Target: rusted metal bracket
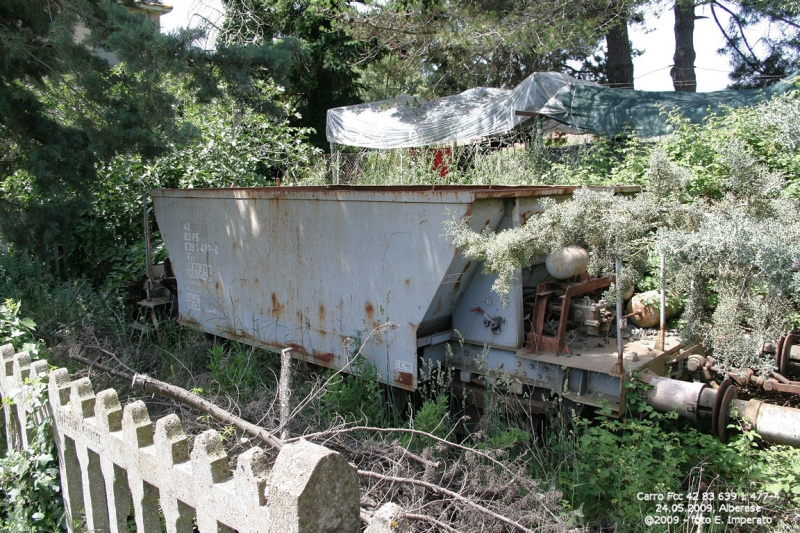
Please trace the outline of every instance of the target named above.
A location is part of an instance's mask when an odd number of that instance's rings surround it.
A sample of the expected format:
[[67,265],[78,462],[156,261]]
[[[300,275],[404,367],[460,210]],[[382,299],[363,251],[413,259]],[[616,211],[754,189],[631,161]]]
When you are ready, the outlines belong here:
[[505,320],[501,317],[492,317],[487,314],[481,307],[474,307],[470,308],[470,312],[477,312],[481,314],[484,319],[483,323],[485,327],[490,327],[493,334],[499,334],[501,330],[502,324]]
[[790,380],[781,374],[773,371],[773,377],[767,378],[755,374],[754,370],[748,368],[743,371],[731,370],[728,374],[728,379],[732,380],[741,386],[746,386],[752,384],[762,387],[766,391],[772,391],[796,394],[800,394],[800,382]]
[[787,393],[800,394],[800,382],[789,380],[781,374],[773,372],[773,378],[768,379],[762,384],[765,391],[775,391]]
[[[542,351],[552,352],[557,355],[570,354],[569,347],[566,343],[566,329],[569,316],[570,303],[573,298],[609,287],[611,282],[610,278],[604,277],[568,284],[547,282],[540,284],[537,288],[533,319],[533,327],[527,338],[526,348],[530,352],[538,354]],[[544,321],[549,301],[554,296],[561,298],[559,326],[555,337],[543,335]]]

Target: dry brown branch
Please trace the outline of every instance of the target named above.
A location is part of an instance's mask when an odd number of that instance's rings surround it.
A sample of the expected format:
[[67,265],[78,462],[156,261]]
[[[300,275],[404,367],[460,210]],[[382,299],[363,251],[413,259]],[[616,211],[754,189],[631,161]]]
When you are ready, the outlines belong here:
[[[345,433],[359,431],[366,431],[380,433],[404,433],[411,434],[428,438],[448,446],[477,455],[484,458],[503,469],[511,475],[516,477],[518,474],[514,472],[505,465],[484,452],[455,443],[448,441],[426,432],[414,429],[402,428],[381,428],[365,426],[354,426],[345,428],[337,428],[320,432],[304,435],[302,438],[309,440],[327,436],[338,433]],[[288,439],[287,442],[292,442],[300,438]]]
[[251,436],[259,439],[277,450],[281,449],[284,443],[271,435],[268,431],[231,414],[227,411],[191,392],[179,387],[161,381],[142,374],[128,374],[73,354],[67,354],[70,358],[87,365],[121,378],[131,381],[132,386],[140,388],[146,391],[176,400],[211,416],[222,423],[236,427]]
[[442,530],[447,531],[451,533],[461,533],[455,529],[444,523],[432,517],[423,514],[407,513],[404,516],[410,520],[423,521],[429,523]]
[[437,493],[447,496],[481,512],[520,531],[528,533],[533,533],[533,531],[479,504],[474,502],[458,493],[421,480],[391,476],[369,471],[359,470],[358,475],[382,481],[406,484],[416,485]]
[[[398,466],[403,459],[410,459],[425,467],[432,468],[438,468],[442,465],[438,462],[430,461],[400,446],[387,445],[389,449],[379,449],[374,451],[370,449],[366,449],[360,440],[361,448],[357,450],[345,444],[337,442],[333,443],[323,441],[323,445],[334,448],[340,448],[345,450],[354,455],[358,454],[378,460],[383,460],[391,462]],[[391,456],[392,451],[400,457],[396,459]],[[304,439],[308,441],[313,439]]]

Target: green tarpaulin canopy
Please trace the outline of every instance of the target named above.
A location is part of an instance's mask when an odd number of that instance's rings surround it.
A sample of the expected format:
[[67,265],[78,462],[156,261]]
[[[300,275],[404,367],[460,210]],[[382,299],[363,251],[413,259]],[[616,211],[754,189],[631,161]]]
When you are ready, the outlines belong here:
[[670,130],[667,120],[669,111],[677,110],[692,123],[699,123],[710,113],[718,112],[724,107],[741,107],[755,105],[777,94],[784,93],[796,88],[794,81],[784,80],[766,89],[710,92],[706,93],[669,92],[652,92],[609,88],[596,85],[571,85],[568,91],[564,91],[556,96],[565,111],[558,113],[541,113],[575,129],[608,137],[634,133],[641,138],[655,137],[668,134]]

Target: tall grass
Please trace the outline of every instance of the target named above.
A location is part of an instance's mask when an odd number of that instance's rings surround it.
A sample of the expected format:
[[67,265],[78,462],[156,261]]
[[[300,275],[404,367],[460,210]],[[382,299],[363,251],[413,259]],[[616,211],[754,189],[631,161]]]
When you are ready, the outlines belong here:
[[318,165],[304,169],[299,185],[316,185],[334,183],[338,177],[339,183],[355,185],[531,185],[606,185],[618,183],[640,183],[644,175],[644,159],[628,156],[646,153],[646,149],[635,138],[621,143],[592,138],[581,137],[575,144],[557,146],[532,143],[518,143],[499,148],[479,144],[451,147],[435,147],[415,149],[373,150],[347,151],[318,160]]

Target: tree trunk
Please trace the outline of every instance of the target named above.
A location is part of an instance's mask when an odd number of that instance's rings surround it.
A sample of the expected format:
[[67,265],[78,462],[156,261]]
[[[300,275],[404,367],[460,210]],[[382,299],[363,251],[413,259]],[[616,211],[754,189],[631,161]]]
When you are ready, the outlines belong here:
[[606,72],[609,86],[614,88],[633,89],[634,85],[633,76],[634,70],[632,58],[632,50],[627,27],[627,20],[621,20],[619,23],[612,27],[606,35],[607,52],[606,61]]
[[695,92],[697,87],[694,62],[696,56],[693,43],[693,36],[695,16],[694,3],[677,0],[674,7],[675,21],[674,31],[675,35],[675,44],[674,65],[670,72],[673,80],[674,91]]

